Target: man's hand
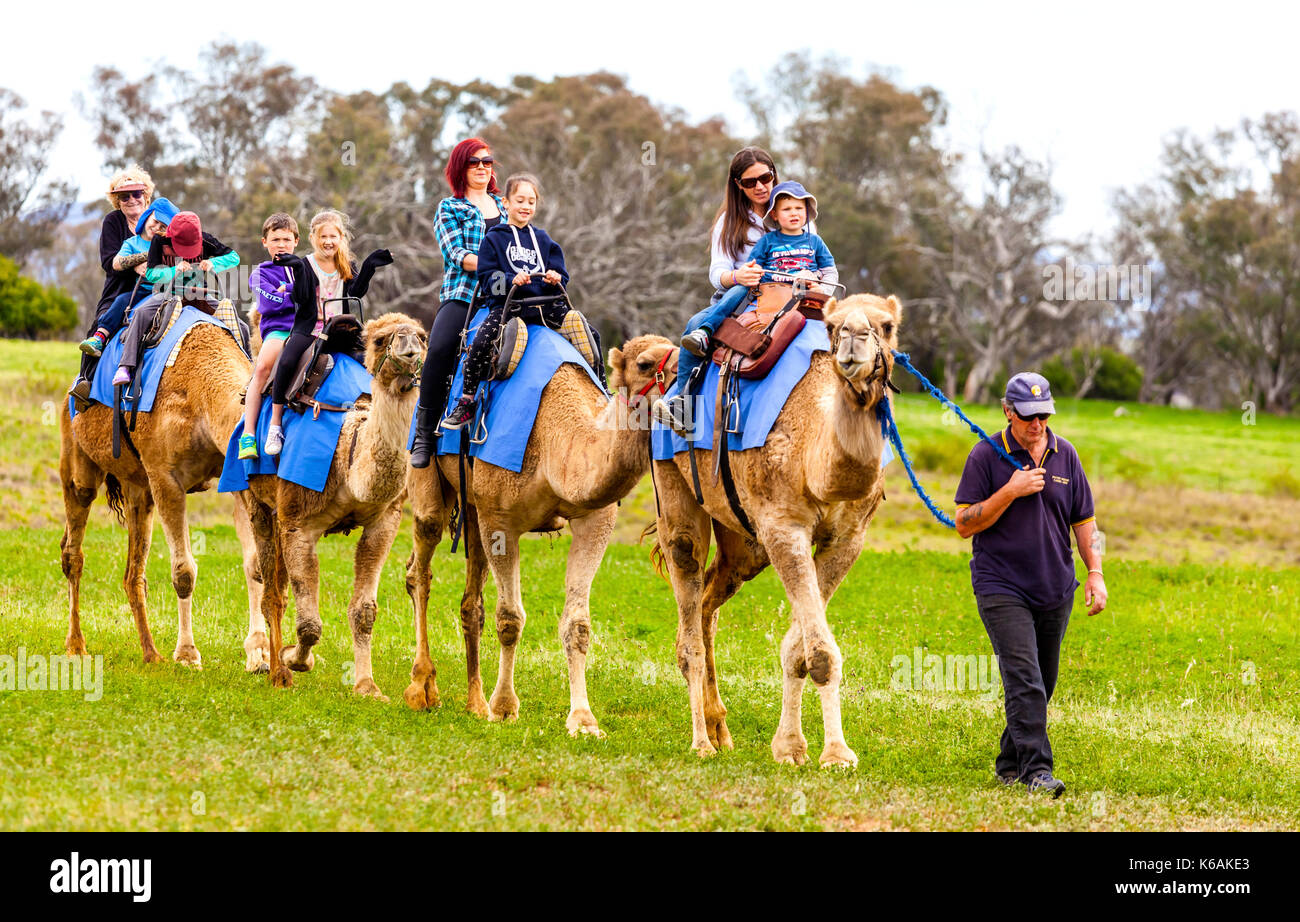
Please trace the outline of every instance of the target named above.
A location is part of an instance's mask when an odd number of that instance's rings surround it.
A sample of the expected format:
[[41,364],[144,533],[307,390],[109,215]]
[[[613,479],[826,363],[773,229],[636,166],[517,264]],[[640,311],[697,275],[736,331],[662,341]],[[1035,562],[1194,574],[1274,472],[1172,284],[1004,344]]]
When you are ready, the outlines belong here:
[[1018,498],[1040,492],[1044,489],[1045,481],[1044,482],[1045,468],[1040,467],[1031,469],[1023,469],[1015,471],[1008,482],[1007,487],[1014,496]]
[[1092,616],[1104,610],[1107,604],[1108,596],[1103,576],[1099,573],[1089,573],[1085,584],[1084,601],[1089,607],[1087,615]]

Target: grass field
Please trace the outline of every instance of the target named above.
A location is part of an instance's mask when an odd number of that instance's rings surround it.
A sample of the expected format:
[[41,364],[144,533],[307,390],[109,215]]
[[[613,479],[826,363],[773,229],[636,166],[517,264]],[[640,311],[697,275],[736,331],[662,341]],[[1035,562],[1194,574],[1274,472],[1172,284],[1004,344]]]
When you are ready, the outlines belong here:
[[[143,665],[120,585],[126,540],[100,504],[87,536],[83,605],[86,639],[106,670],[98,701],[72,691],[0,691],[0,828],[151,829],[476,828],[1048,829],[1297,828],[1300,820],[1300,591],[1297,472],[1299,421],[1135,406],[1062,402],[1054,427],[1080,447],[1107,536],[1108,611],[1090,620],[1076,604],[1050,718],[1058,771],[1071,788],[1058,802],[997,788],[990,771],[1003,708],[996,691],[900,687],[899,664],[920,656],[979,656],[991,652],[970,596],[965,543],[928,520],[896,466],[866,550],[831,604],[830,617],[845,658],[844,725],[861,764],[851,773],[776,766],[768,750],[781,703],[776,646],[789,621],[783,593],[771,571],[750,584],[722,610],[718,649],[721,684],[737,749],[702,763],[691,754],[686,689],[674,661],[675,608],[670,588],[650,570],[647,546],[611,545],[594,587],[590,696],[607,738],[572,740],[563,731],[568,689],[557,633],[567,539],[527,541],[524,552],[527,623],[517,668],[522,717],[512,725],[489,724],[464,713],[465,677],[456,611],[464,565],[443,547],[435,562],[430,631],[444,707],[416,714],[400,703],[414,645],[402,566],[412,540],[405,526],[384,572],[374,649],[375,677],[391,703],[355,699],[350,690],[346,600],[354,535],[321,542],[323,636],[315,668],[286,693],[242,672],[246,602],[228,498],[192,497],[199,567],[194,626],[205,669]],[[51,411],[76,361],[68,344],[2,343],[0,347],[0,401],[9,424],[0,431],[0,657],[62,652],[67,594],[58,564],[57,428]],[[929,489],[947,506],[970,440],[931,404],[911,395],[899,401],[899,424]],[[165,653],[175,642],[175,608],[160,528],[148,568],[154,637]],[[653,513],[645,481],[620,512],[620,536],[632,540]],[[804,726],[814,756],[822,745],[817,697],[806,693]],[[495,679],[495,645],[489,617],[484,680]],[[997,426],[994,408],[975,408],[981,425]]]

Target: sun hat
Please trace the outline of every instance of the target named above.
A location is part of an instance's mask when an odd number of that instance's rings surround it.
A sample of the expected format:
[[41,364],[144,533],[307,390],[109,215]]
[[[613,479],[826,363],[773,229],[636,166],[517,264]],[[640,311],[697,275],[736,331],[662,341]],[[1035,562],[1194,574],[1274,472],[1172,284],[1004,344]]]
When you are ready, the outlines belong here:
[[768,206],[764,216],[765,221],[771,218],[772,213],[780,197],[785,196],[796,198],[804,201],[808,212],[806,220],[809,224],[815,220],[817,213],[817,202],[815,196],[807,192],[800,182],[794,181],[784,181],[774,187],[768,201]]

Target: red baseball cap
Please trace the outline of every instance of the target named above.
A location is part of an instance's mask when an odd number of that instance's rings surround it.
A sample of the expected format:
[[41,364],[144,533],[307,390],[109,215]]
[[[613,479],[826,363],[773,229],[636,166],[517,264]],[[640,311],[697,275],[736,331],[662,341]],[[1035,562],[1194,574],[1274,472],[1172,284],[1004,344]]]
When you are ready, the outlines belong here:
[[168,225],[167,234],[172,248],[178,257],[188,260],[196,259],[201,256],[203,248],[201,225],[197,214],[186,211],[177,213]]

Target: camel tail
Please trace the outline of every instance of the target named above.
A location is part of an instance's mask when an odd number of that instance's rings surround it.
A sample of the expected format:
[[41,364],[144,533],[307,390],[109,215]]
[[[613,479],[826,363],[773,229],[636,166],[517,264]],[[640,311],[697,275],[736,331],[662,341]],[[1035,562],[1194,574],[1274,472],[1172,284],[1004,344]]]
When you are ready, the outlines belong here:
[[[668,579],[665,560],[662,548],[657,539],[650,553],[650,558],[653,568],[660,578]],[[643,530],[638,540],[638,544],[642,543],[646,538],[657,534],[657,520],[646,526]]]
[[125,519],[123,506],[124,496],[121,484],[113,474],[106,474],[105,479],[106,496],[109,507],[115,516],[119,524],[125,526]]

